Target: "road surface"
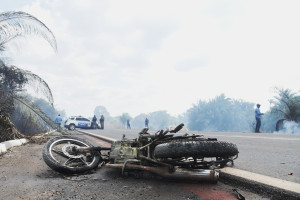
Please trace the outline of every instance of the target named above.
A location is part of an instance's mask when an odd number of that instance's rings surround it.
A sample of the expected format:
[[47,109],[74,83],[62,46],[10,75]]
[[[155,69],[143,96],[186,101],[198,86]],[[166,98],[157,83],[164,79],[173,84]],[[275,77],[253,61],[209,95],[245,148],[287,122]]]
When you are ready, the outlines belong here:
[[[300,158],[299,154],[300,150],[300,135],[280,134],[270,134],[262,133],[258,134],[250,133],[215,132],[205,132],[181,131],[180,133],[198,134],[203,135],[206,137],[214,137],[221,141],[228,141],[237,144],[240,153],[238,159],[236,159],[234,167],[240,169],[264,175],[289,181],[297,183],[300,183]],[[102,130],[98,129],[94,130],[90,129],[88,131],[97,134],[116,139],[121,139],[124,133],[128,139],[136,138],[140,130],[114,129],[108,129]]]

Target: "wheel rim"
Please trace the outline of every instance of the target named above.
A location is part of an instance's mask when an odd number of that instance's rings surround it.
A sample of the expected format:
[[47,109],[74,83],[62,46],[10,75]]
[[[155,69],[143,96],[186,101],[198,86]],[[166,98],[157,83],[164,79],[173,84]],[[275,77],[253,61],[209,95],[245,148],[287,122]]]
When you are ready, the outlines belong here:
[[70,125],[70,130],[74,130],[75,128],[75,126],[74,125]]
[[90,145],[78,140],[67,138],[69,139],[61,139],[57,140],[50,145],[49,149],[49,153],[52,159],[63,166],[70,168],[76,168],[89,167],[93,165],[96,161],[96,157],[94,155],[74,154],[75,153],[70,150],[74,147],[89,147]]

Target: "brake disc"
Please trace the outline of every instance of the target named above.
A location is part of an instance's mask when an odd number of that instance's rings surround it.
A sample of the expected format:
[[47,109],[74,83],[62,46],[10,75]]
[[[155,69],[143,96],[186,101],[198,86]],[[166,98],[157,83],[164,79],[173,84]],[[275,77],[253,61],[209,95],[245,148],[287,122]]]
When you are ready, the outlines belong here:
[[76,155],[76,153],[72,150],[75,148],[80,146],[73,144],[66,144],[68,145],[64,145],[62,148],[62,152],[67,156],[71,158],[75,158],[74,159],[78,158],[82,158],[83,156],[82,154]]

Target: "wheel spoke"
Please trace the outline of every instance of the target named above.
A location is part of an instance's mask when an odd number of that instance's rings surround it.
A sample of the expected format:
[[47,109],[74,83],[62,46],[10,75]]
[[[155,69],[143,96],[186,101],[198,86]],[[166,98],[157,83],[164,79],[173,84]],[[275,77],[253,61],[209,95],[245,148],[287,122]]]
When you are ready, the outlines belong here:
[[63,152],[58,150],[52,149],[52,152],[54,152],[59,155],[65,158],[70,158],[63,153]]
[[88,166],[88,163],[82,158],[80,158],[81,161],[87,166]]
[[66,166],[75,161],[77,159],[71,158],[70,158],[63,164]]

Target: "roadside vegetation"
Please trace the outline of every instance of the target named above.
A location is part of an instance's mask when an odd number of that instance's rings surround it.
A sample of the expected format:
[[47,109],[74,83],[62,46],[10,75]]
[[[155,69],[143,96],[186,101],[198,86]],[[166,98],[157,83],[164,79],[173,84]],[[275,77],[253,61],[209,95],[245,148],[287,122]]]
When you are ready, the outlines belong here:
[[286,126],[294,126],[292,127],[288,127],[294,129],[288,131],[292,133],[295,131],[299,131],[300,129],[299,125],[300,121],[300,95],[291,91],[290,89],[278,89],[277,87],[276,92],[277,94],[270,102],[272,106],[267,119],[270,121],[276,121],[276,124],[274,128],[276,132],[277,131],[282,131],[280,130],[289,128]]
[[[23,12],[4,12],[0,14],[0,106],[0,142],[25,136],[23,134],[30,135],[47,130],[55,126],[53,121],[41,108],[43,104],[51,107],[52,112],[55,110],[53,106],[53,98],[51,90],[47,83],[40,77],[38,75],[10,64],[5,57],[4,54],[7,47],[12,40],[16,40],[29,35],[39,36],[45,39],[53,48],[56,52],[57,47],[55,37],[49,28],[42,22],[30,14]],[[25,89],[33,90],[35,95],[46,102],[37,104],[39,100],[29,95]]]
[[190,130],[209,131],[251,131],[254,121],[253,117],[253,113],[254,103],[251,103],[240,100],[236,100],[228,98],[223,94],[209,101],[200,101],[187,111],[188,122],[188,126]]

